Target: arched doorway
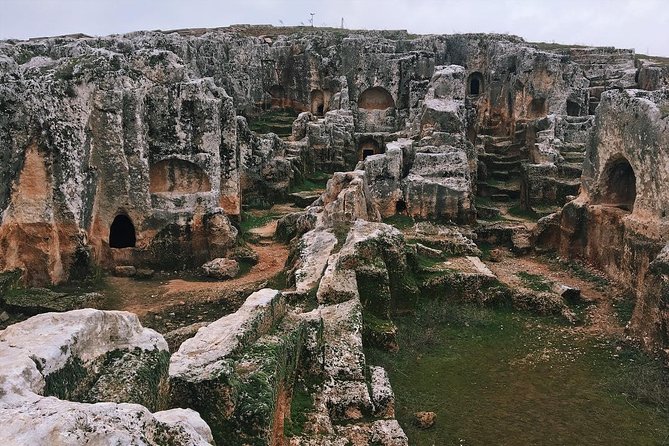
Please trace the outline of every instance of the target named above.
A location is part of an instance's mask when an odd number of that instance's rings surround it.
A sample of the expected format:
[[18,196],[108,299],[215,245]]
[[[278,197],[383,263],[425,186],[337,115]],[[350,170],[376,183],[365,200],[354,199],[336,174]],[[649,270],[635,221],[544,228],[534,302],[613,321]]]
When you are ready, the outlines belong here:
[[109,240],[109,246],[112,248],[122,248],[135,247],[136,243],[136,236],[134,224],[133,224],[131,219],[125,214],[119,214],[114,219],[110,227]]
[[483,77],[482,73],[478,72],[474,72],[469,75],[467,83],[467,94],[470,95],[477,96],[481,94],[483,90]]
[[373,110],[383,110],[395,107],[395,102],[390,93],[385,89],[381,87],[372,87],[363,91],[358,100],[358,107],[362,109]]
[[636,197],[636,177],[633,169],[629,162],[623,157],[619,157],[608,162],[602,175],[603,188],[602,193],[602,204],[614,206],[630,211],[633,209]]

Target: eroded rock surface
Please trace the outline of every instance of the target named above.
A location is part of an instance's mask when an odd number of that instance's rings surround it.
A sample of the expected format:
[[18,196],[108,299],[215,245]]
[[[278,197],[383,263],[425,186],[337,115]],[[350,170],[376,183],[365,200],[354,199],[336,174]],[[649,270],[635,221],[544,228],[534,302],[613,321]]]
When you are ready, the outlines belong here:
[[[123,312],[111,312],[87,309],[61,313],[46,313],[11,326],[0,332],[0,422],[0,433],[9,444],[76,445],[89,442],[158,445],[167,442],[180,445],[208,445],[212,439],[210,430],[196,412],[180,409],[152,414],[147,408],[159,409],[165,407],[168,354],[166,342],[158,333],[142,327],[135,315]],[[88,404],[76,401],[96,402]]]

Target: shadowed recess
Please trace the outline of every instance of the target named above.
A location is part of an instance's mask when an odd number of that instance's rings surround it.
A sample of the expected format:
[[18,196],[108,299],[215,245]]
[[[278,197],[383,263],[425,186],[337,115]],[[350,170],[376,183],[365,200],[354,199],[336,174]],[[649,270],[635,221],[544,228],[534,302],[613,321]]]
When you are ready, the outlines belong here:
[[119,214],[115,218],[110,227],[109,244],[110,248],[122,248],[135,247],[136,241],[135,227],[131,220],[127,215]]
[[385,89],[381,87],[373,87],[364,91],[360,96],[358,102],[358,107],[363,109],[374,110],[383,110],[396,107],[394,101],[390,93]]

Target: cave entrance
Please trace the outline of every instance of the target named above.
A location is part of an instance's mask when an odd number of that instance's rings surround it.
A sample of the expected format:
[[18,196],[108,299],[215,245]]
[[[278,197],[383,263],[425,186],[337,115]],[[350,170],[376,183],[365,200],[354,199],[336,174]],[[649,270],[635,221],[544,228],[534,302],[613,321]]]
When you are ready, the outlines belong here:
[[381,153],[380,146],[375,140],[368,139],[361,142],[359,146],[359,160],[362,161],[368,157],[377,154]]
[[125,214],[119,214],[114,219],[110,227],[109,242],[109,246],[112,248],[122,248],[135,247],[136,243],[136,236],[134,224],[133,224],[131,219]]
[[313,90],[310,94],[311,113],[317,116],[323,116],[326,110],[325,103],[325,93],[321,90]]
[[375,154],[375,150],[373,149],[363,149],[362,152],[362,158],[363,160],[370,156],[374,155]]
[[385,89],[381,87],[372,87],[363,91],[358,100],[358,107],[362,109],[373,110],[383,110],[395,107],[395,103],[391,94]]
[[628,211],[632,211],[633,209],[636,197],[636,177],[633,169],[629,162],[624,158],[618,158],[608,162],[603,174],[604,187],[602,200],[603,204],[615,206]]
[[483,89],[483,77],[482,73],[478,72],[474,72],[469,75],[467,86],[468,91],[468,95],[472,95],[476,96],[480,95]]
[[547,115],[546,99],[540,97],[538,98],[533,98],[530,103],[529,107],[530,117],[542,117]]
[[580,108],[579,104],[573,101],[569,100],[567,100],[567,115],[570,116],[580,116]]

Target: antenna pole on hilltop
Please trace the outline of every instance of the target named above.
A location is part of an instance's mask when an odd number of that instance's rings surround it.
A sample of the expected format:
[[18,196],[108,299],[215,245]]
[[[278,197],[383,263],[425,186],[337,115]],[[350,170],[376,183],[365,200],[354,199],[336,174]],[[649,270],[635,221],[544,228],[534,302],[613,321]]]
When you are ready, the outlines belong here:
[[314,12],[310,13],[311,17],[310,19],[310,23],[312,28],[314,27],[314,17],[316,13],[312,13]]

